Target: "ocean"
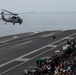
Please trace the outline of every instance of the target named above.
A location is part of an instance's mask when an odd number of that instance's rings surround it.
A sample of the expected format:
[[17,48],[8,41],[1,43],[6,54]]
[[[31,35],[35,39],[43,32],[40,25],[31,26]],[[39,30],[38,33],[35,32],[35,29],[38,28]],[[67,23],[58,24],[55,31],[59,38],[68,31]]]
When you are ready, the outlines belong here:
[[8,35],[19,34],[19,33],[32,32],[40,32],[45,31],[60,30],[65,30],[76,29],[76,12],[56,12],[58,13],[54,12],[55,13],[51,12],[46,12],[44,13],[40,12],[42,13],[38,12],[32,12],[28,13],[22,13],[18,15],[22,18],[23,18],[23,22],[22,25],[17,24],[13,25],[12,23],[7,23],[5,26],[5,22],[1,20],[0,21],[0,37]]

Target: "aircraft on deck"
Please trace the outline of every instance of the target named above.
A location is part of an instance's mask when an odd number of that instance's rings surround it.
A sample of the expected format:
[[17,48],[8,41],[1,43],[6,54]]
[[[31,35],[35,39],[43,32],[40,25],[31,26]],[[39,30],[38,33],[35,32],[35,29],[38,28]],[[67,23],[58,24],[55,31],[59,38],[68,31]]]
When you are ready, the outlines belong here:
[[[16,24],[14,23],[19,23],[21,25],[23,21],[23,19],[21,19],[18,15],[18,14],[13,13],[9,11],[2,9],[1,15],[2,19],[0,19],[1,20],[5,21],[5,26],[7,23],[8,22],[13,23],[14,26]],[[11,17],[5,18],[5,15],[13,15]],[[10,13],[8,14],[4,14],[4,12]]]

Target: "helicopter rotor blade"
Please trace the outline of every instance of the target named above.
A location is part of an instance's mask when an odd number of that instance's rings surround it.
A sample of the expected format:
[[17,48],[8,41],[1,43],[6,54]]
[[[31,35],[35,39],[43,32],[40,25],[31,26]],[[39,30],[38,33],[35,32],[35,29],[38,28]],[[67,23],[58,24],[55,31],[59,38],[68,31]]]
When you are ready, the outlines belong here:
[[1,10],[9,13],[13,15],[19,15],[14,13],[13,13],[4,9]]
[[[3,14],[6,15],[14,15],[12,14]],[[1,16],[1,12],[0,14]]]

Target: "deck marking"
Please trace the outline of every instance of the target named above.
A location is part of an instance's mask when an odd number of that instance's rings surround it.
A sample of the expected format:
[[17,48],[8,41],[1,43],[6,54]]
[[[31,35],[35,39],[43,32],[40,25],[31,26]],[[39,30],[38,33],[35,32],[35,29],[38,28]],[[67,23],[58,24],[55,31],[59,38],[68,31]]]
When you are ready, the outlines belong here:
[[49,44],[48,47],[56,47],[58,45],[55,45]]
[[0,43],[4,43],[12,40],[20,38],[17,36],[13,36],[13,37],[6,39],[1,40]]
[[27,44],[32,42],[33,41],[28,41],[26,42],[15,45],[18,46],[19,46]]
[[25,61],[26,62],[30,60],[30,58],[18,58],[14,60],[17,61]]
[[44,35],[43,37],[48,37],[53,35],[55,33],[52,33],[48,35]]
[[45,37],[53,36],[51,35],[55,34],[59,32],[52,32],[52,33],[42,35],[40,36],[47,38]]

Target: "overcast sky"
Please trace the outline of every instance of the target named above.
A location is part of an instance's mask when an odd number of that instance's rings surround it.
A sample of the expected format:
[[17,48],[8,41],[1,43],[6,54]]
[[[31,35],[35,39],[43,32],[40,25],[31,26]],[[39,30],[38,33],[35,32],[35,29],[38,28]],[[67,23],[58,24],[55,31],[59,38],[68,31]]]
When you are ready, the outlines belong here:
[[38,12],[63,12],[76,11],[76,0],[0,0],[0,9],[4,9],[14,12],[29,12],[33,11]]

